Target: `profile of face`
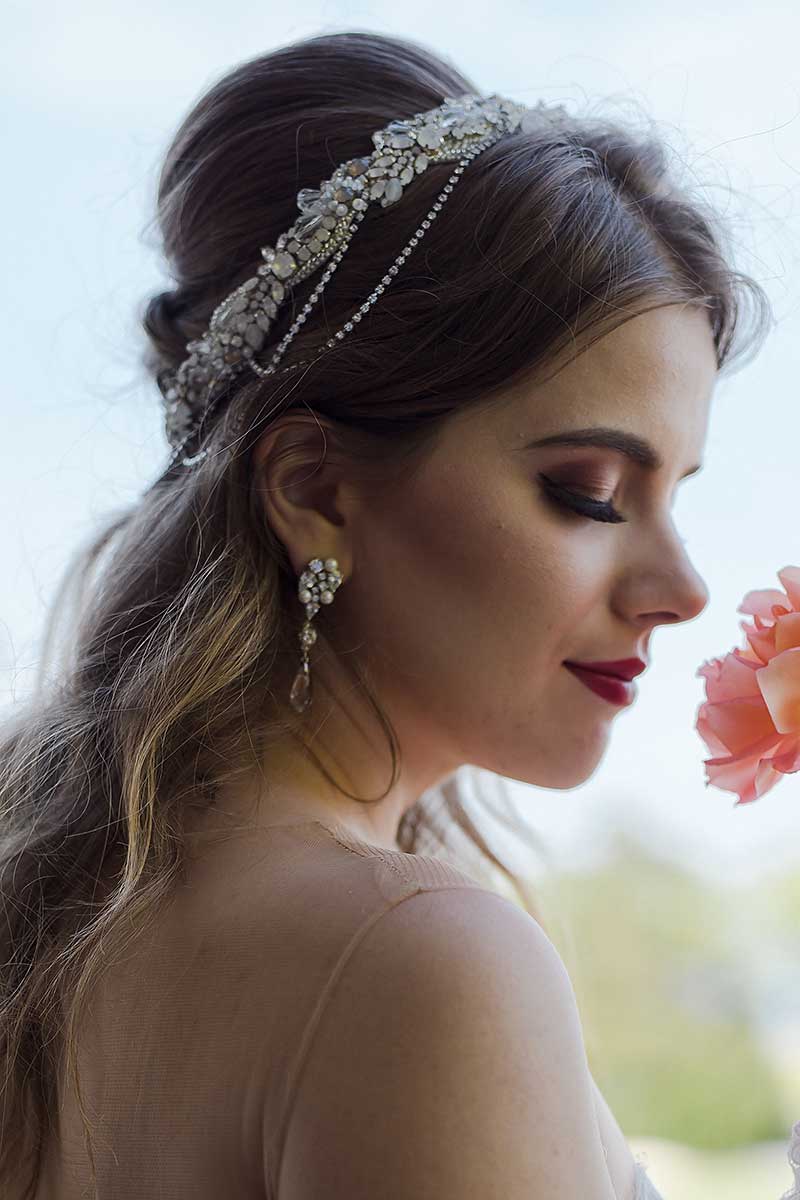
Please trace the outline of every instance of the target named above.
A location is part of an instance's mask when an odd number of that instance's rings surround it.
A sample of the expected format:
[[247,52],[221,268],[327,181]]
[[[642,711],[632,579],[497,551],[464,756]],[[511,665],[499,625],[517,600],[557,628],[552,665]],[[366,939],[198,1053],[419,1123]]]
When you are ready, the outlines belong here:
[[[467,763],[546,788],[571,789],[591,776],[605,751],[613,721],[625,709],[587,687],[564,663],[649,658],[651,634],[659,625],[690,621],[706,607],[709,592],[685,550],[671,512],[679,482],[702,465],[712,391],[718,371],[709,318],[700,309],[670,304],[632,317],[536,385],[518,385],[494,403],[456,413],[443,427],[423,465],[384,494],[365,497],[341,479],[334,519],[324,470],[296,489],[271,478],[266,510],[298,573],[312,557],[336,557],[345,578],[332,606],[322,609],[314,624],[336,619],[337,636],[348,649],[368,657],[370,679],[401,740],[404,777],[411,797]],[[619,445],[561,444],[555,437],[611,429],[639,443],[633,458]],[[347,745],[340,758],[351,766],[363,749],[332,713],[326,715],[329,745]],[[330,656],[311,654],[311,670],[336,687]],[[377,726],[366,724],[369,744],[387,749]]]

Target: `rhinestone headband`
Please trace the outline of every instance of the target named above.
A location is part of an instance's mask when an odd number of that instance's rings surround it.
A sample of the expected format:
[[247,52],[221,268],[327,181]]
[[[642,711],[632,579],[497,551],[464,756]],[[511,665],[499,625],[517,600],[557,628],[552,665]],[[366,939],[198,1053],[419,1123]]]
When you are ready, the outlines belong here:
[[[280,373],[310,364],[352,331],[396,275],[437,216],[470,161],[506,134],[528,127],[526,122],[539,119],[541,113],[565,112],[563,105],[547,106],[542,100],[530,108],[495,94],[484,98],[467,92],[408,119],[396,120],[372,134],[373,153],[343,162],[318,189],[303,188],[296,196],[301,215],[289,229],[278,237],[275,246],[264,245],[260,251],[263,261],[254,274],[226,297],[214,311],[204,335],[187,343],[188,357],[176,368],[163,369],[157,376],[164,408],[166,436],[174,451],[169,465],[193,466],[206,456],[207,449],[190,456],[184,452],[224,393],[227,382],[247,367],[262,378],[277,372],[278,364],[338,265],[371,204],[386,208],[400,201],[406,187],[433,163],[458,160],[458,165],[414,234],[367,299],[312,358],[284,367]],[[264,366],[258,360],[281,307],[294,287],[329,263],[305,305]]]

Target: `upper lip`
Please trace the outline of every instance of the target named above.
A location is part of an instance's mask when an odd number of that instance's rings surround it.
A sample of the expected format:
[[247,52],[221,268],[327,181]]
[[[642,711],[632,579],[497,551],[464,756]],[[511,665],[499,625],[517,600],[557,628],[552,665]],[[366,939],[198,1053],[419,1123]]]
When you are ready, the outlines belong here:
[[630,658],[615,661],[593,662],[581,662],[571,661],[566,664],[571,665],[595,672],[627,680],[629,681],[646,670],[647,664],[639,658]]

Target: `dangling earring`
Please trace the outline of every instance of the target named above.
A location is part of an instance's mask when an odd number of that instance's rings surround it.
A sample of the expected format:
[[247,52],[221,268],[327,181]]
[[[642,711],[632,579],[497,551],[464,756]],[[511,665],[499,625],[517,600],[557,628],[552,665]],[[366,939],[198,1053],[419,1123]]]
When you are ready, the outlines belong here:
[[299,713],[305,711],[311,704],[311,683],[308,664],[309,648],[316,642],[317,634],[311,623],[321,604],[330,604],[343,579],[335,557],[324,560],[314,557],[300,575],[298,582],[298,598],[305,605],[306,619],[299,633],[301,648],[301,664],[293,683],[289,697],[292,708]]

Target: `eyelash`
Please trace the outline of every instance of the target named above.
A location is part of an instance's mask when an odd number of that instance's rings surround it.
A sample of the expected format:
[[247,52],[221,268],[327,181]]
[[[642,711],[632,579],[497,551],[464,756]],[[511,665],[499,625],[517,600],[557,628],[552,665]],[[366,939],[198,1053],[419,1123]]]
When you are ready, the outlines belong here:
[[555,482],[544,475],[538,476],[544,486],[545,493],[550,500],[562,509],[566,509],[581,516],[598,521],[610,523],[621,523],[626,520],[609,501],[599,501],[583,495]]

